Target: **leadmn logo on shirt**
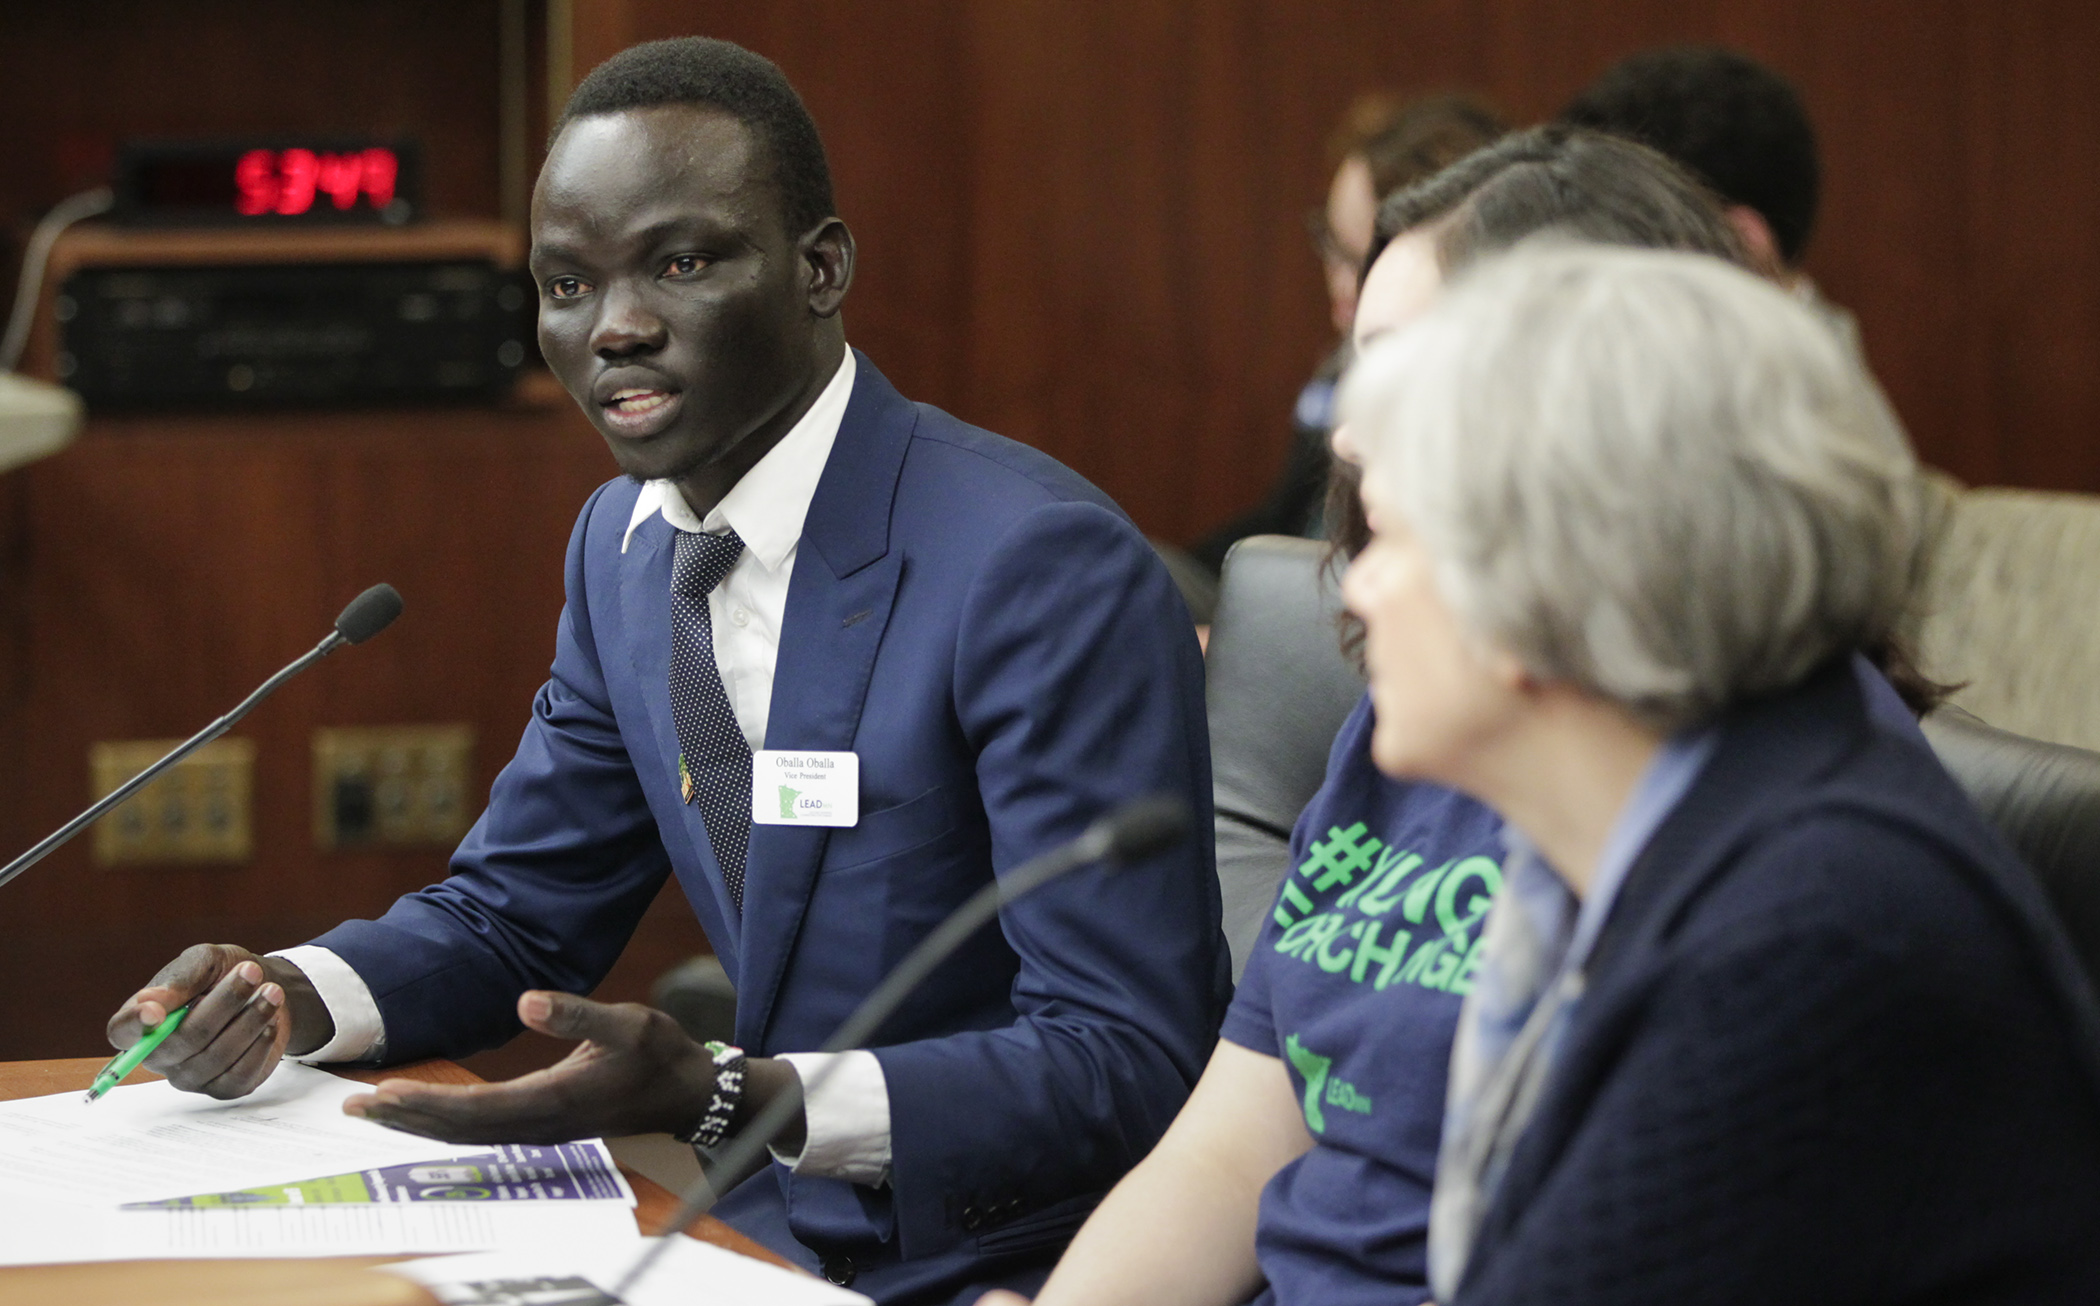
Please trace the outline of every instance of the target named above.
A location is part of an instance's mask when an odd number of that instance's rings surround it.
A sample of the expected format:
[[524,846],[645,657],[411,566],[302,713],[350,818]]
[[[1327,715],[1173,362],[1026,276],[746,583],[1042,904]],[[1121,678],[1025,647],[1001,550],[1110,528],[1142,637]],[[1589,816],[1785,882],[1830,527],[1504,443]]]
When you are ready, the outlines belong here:
[[[1457,995],[1469,993],[1479,962],[1478,928],[1503,880],[1499,864],[1484,855],[1454,860],[1427,871],[1419,854],[1387,846],[1361,823],[1331,827],[1326,838],[1312,843],[1294,878],[1285,881],[1274,916],[1282,931],[1274,945],[1275,951],[1382,991],[1394,982]],[[1324,898],[1337,889],[1345,890],[1329,904]]]
[[1346,1081],[1329,1077],[1333,1058],[1318,1055],[1303,1045],[1295,1033],[1286,1037],[1284,1048],[1288,1061],[1304,1082],[1303,1109],[1308,1129],[1315,1134],[1324,1134],[1327,1127],[1323,1104],[1360,1114],[1370,1115],[1373,1101]]

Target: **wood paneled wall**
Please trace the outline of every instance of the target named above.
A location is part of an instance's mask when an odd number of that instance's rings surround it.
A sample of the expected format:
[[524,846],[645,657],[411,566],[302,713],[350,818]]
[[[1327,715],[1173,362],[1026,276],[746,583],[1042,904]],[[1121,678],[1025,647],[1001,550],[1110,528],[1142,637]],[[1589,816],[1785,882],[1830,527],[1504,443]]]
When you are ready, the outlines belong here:
[[1301,218],[1325,193],[1321,141],[1345,105],[1365,88],[1477,90],[1522,122],[1546,117],[1619,56],[1654,44],[1712,40],[1764,59],[1798,83],[1820,132],[1828,183],[1808,266],[1830,296],[1858,314],[1871,358],[1925,457],[1969,481],[2100,491],[2100,211],[2100,10],[2080,0],[1121,0],[894,0],[877,6],[822,0],[576,0],[578,69],[634,40],[696,32],[736,39],[775,58],[804,93],[829,143],[843,210],[863,242],[862,278],[849,303],[850,332],[908,392],[1051,451],[1100,483],[1156,535],[1190,539],[1258,497],[1280,466],[1291,397],[1327,344],[1324,302]]
[[10,221],[103,179],[115,143],[145,135],[201,136],[302,131],[416,135],[426,147],[428,196],[438,212],[494,216],[497,204],[496,99],[499,0],[452,0],[440,5],[397,0],[302,0],[294,5],[251,0],[188,0],[175,6],[139,0],[73,0],[64,4],[12,4],[0,18],[0,141],[0,217]]
[[[1972,481],[2100,490],[2100,114],[2100,7],[2071,0],[1247,0],[570,0],[575,71],[637,39],[700,32],[738,39],[778,60],[812,104],[863,252],[848,331],[908,393],[1051,451],[1103,485],[1154,535],[1189,540],[1259,496],[1281,463],[1291,397],[1327,343],[1323,297],[1301,218],[1325,190],[1320,143],[1341,109],[1363,89],[1475,89],[1523,121],[1547,115],[1617,56],[1660,41],[1723,40],[1769,61],[1799,83],[1822,132],[1828,186],[1810,270],[1860,320],[1871,357],[1927,458]],[[90,741],[187,734],[316,638],[343,599],[377,578],[400,585],[410,611],[380,643],[332,658],[242,727],[260,746],[257,859],[247,867],[113,873],[70,848],[0,896],[0,1057],[91,1053],[104,1011],[177,945],[204,937],[280,946],[438,874],[437,854],[316,855],[308,831],[308,732],[320,725],[467,720],[479,730],[483,781],[503,761],[550,655],[562,548],[577,505],[613,469],[582,420],[559,404],[511,411],[348,413],[261,419],[97,419],[78,448],[0,483],[0,848],[24,847],[86,800]],[[94,177],[110,142],[126,135],[268,129],[412,131],[425,141],[435,211],[497,214],[497,0],[312,0],[293,6],[254,0],[80,0],[67,6],[7,6],[0,29],[0,222],[14,223]],[[653,970],[699,942],[680,903],[664,901],[606,994],[637,996]]]

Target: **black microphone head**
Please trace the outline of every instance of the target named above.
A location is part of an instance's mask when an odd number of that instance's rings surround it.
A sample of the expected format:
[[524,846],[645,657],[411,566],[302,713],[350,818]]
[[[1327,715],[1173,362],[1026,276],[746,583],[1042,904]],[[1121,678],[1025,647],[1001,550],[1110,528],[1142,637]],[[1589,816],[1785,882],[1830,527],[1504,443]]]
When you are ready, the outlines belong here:
[[350,644],[360,644],[384,630],[402,613],[404,604],[398,592],[389,584],[382,583],[370,587],[349,603],[336,620],[334,629]]
[[1134,800],[1119,807],[1097,823],[1096,829],[1106,832],[1109,845],[1103,859],[1109,863],[1129,862],[1150,856],[1173,846],[1189,836],[1192,825],[1189,807],[1182,799],[1166,795],[1154,795]]

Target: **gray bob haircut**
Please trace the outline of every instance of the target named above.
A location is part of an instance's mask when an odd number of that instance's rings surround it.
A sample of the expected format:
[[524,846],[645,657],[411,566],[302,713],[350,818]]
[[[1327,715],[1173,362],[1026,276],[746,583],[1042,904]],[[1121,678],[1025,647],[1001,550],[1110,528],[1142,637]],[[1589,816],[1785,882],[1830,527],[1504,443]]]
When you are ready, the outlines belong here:
[[1341,410],[1365,453],[1366,478],[1430,556],[1442,595],[1474,635],[1517,656],[1534,675],[1577,685],[1665,732],[1701,722],[1740,699],[1793,686],[1826,660],[1882,639],[1906,603],[1917,564],[1921,499],[1915,462],[1897,422],[1852,355],[1809,309],[1762,279],[1706,255],[1552,242],[1530,242],[1463,277],[1416,324],[1366,351],[1345,383]]

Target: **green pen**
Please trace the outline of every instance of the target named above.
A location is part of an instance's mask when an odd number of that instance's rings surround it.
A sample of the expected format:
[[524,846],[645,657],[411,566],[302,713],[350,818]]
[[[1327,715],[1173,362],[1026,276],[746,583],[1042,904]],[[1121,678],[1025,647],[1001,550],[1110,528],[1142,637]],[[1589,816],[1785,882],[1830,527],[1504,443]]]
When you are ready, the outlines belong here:
[[168,1014],[156,1027],[145,1033],[137,1043],[114,1056],[97,1075],[85,1098],[88,1103],[93,1103],[141,1065],[146,1058],[181,1025],[188,1009],[186,1005]]

